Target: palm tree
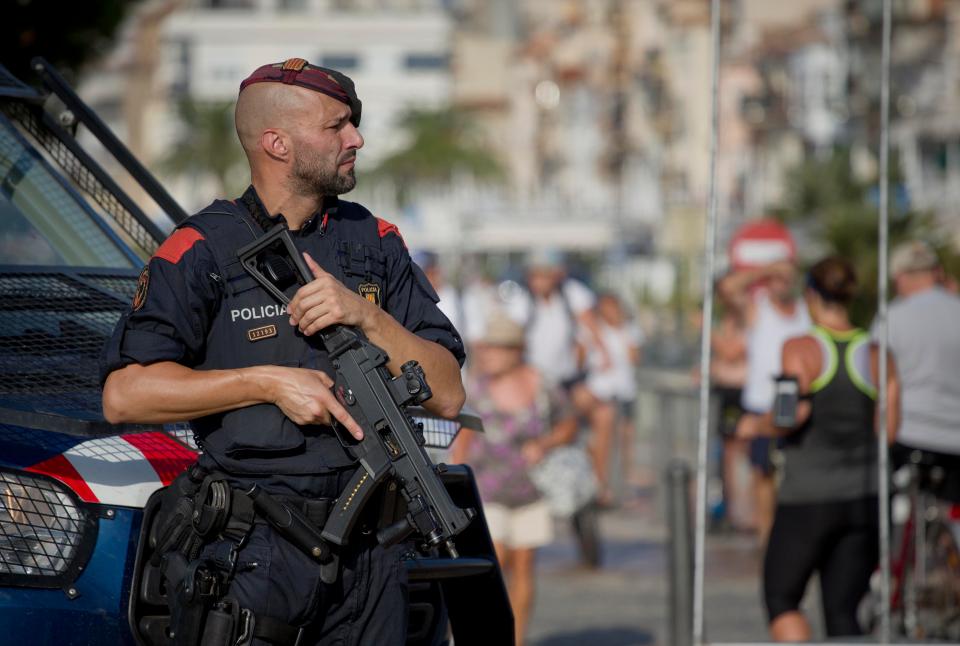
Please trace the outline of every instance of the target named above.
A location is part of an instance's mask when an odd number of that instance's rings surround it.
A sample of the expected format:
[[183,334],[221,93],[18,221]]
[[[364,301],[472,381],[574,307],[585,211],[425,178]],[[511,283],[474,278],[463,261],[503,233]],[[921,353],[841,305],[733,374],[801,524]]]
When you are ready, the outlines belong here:
[[406,203],[411,189],[416,186],[451,184],[455,177],[466,174],[478,179],[495,182],[502,179],[503,171],[498,161],[483,143],[478,128],[463,112],[450,106],[436,110],[413,109],[401,117],[398,125],[408,135],[408,144],[403,148],[384,158],[370,174],[374,177],[389,178],[396,188],[398,202]]
[[[869,324],[876,310],[877,286],[877,257],[878,232],[877,228],[876,179],[864,180],[857,177],[852,170],[849,148],[839,147],[824,158],[810,157],[788,173],[786,199],[780,215],[786,220],[803,228],[828,251],[851,259],[855,263],[861,286],[860,292],[852,305],[851,316],[860,325]],[[889,233],[891,247],[904,240],[920,237],[936,243],[943,238],[931,213],[912,211],[902,196],[898,160],[895,154],[891,156],[890,186],[891,194]],[[958,267],[957,253],[947,245],[940,243],[938,250],[948,272]]]
[[169,173],[180,175],[190,175],[198,177],[212,176],[218,184],[219,194],[224,195],[238,194],[246,184],[245,165],[245,156],[238,140],[234,125],[234,102],[200,102],[188,99],[180,102],[178,112],[182,127],[169,152],[160,162],[161,169]]

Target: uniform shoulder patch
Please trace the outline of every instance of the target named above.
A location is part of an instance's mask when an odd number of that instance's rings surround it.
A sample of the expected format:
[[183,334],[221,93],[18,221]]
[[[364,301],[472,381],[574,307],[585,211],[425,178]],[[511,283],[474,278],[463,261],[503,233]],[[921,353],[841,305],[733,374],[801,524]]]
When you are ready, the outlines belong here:
[[139,275],[132,304],[133,311],[136,311],[142,308],[145,302],[148,288],[149,278],[149,264],[142,269]]
[[392,233],[396,234],[406,248],[405,242],[396,225],[388,221],[378,217],[376,217],[379,237],[383,238]]
[[185,253],[194,246],[197,241],[205,239],[201,232],[191,227],[184,227],[178,229],[169,237],[164,241],[154,254],[153,258],[161,258],[175,264],[178,263]]

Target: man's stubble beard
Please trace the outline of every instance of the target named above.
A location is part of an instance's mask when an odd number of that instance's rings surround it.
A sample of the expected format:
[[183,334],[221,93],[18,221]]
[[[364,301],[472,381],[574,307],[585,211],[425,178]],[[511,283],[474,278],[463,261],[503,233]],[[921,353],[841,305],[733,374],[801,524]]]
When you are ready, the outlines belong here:
[[353,189],[357,183],[353,167],[343,175],[338,173],[339,165],[331,169],[325,166],[324,160],[318,156],[297,155],[294,159],[291,177],[292,187],[297,194],[320,197],[345,194]]

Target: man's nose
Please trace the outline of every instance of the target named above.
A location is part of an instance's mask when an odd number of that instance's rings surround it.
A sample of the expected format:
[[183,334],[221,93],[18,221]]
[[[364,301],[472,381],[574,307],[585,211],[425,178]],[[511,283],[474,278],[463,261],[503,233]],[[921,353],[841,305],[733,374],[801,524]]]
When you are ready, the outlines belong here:
[[348,123],[341,131],[343,137],[344,147],[348,149],[360,149],[364,144],[364,140],[358,129],[352,123]]

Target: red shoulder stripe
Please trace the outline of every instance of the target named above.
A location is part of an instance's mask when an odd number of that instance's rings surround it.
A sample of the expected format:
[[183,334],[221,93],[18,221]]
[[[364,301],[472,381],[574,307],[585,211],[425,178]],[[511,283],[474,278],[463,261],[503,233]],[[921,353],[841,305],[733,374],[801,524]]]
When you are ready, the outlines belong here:
[[164,241],[154,254],[154,258],[161,258],[175,264],[179,262],[183,255],[198,241],[204,239],[204,236],[196,229],[189,227],[184,227],[176,230],[166,241]]
[[384,238],[388,234],[392,233],[396,234],[404,245],[406,247],[405,241],[399,231],[397,226],[383,219],[376,217],[378,228],[378,233],[380,238]]

